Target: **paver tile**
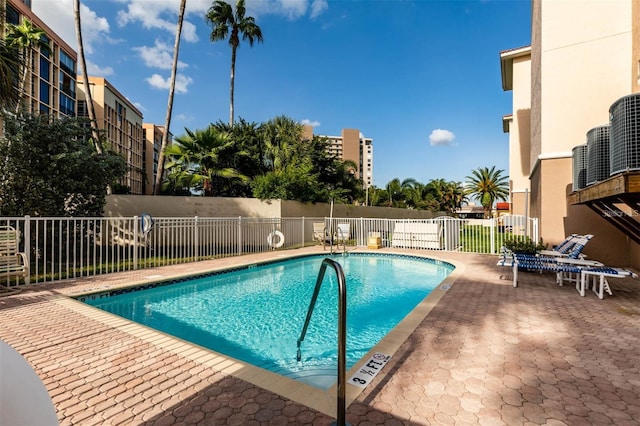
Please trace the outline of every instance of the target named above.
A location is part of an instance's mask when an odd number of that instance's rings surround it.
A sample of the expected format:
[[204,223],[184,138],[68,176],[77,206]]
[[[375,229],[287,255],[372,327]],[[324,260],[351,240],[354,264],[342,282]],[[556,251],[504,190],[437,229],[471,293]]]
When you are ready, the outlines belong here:
[[[640,335],[640,286],[637,280],[623,279],[611,283],[614,295],[599,301],[592,293],[581,298],[572,286],[557,287],[551,274],[521,273],[519,287],[514,289],[506,273],[495,266],[495,257],[458,253],[436,253],[432,255],[464,265],[466,269],[407,340],[402,343],[381,374],[347,407],[347,420],[357,425],[534,425],[640,425],[640,351],[636,350]],[[36,286],[13,296],[0,298],[0,337],[21,353],[39,374],[51,396],[62,425],[121,424],[171,425],[176,424],[293,424],[327,425],[335,418],[239,379],[220,373],[202,363],[198,350],[164,337],[157,339],[151,331],[133,335],[128,326],[120,329],[59,304],[54,295],[79,293],[82,289],[124,285],[152,273],[146,270]],[[159,268],[152,272],[172,276],[188,271],[220,264],[233,265],[241,259],[221,259],[211,262]],[[244,262],[266,259],[268,255],[244,257]]]

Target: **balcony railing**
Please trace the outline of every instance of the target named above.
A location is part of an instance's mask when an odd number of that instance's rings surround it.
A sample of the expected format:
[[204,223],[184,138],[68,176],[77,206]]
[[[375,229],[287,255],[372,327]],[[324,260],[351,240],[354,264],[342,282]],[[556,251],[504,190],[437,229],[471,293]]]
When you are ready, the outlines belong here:
[[[35,217],[0,218],[0,226],[12,226],[20,232],[19,250],[27,254],[30,266],[30,275],[27,279],[11,277],[0,278],[2,285],[13,286],[22,284],[39,283],[211,259],[295,248],[316,244],[313,233],[315,222],[324,222],[325,228],[336,234],[339,224],[349,224],[349,234],[346,238],[347,246],[367,246],[369,236],[379,237],[382,247],[498,254],[505,238],[525,238],[538,239],[537,219],[514,216],[502,220],[458,219],[446,217],[421,220],[354,218],[260,218],[162,217],[154,218],[152,227],[140,217],[89,218]],[[284,237],[282,244],[274,234],[278,230]]]

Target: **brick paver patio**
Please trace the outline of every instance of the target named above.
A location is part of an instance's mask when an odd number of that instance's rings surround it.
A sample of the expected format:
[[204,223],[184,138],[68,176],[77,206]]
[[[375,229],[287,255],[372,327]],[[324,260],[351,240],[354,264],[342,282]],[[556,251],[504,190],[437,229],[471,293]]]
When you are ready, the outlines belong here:
[[[496,257],[466,254],[433,252],[433,256],[464,265],[464,271],[413,334],[404,342],[378,377],[347,409],[347,421],[355,425],[640,425],[640,281],[633,279],[610,279],[613,295],[600,300],[590,291],[582,298],[572,286],[557,287],[553,274],[520,273],[520,287],[512,288],[510,270],[495,266]],[[260,255],[204,262],[29,287],[17,295],[0,297],[0,338],[20,352],[40,376],[54,403],[61,425],[146,424],[150,425],[207,424],[215,425],[302,424],[328,425],[334,418],[207,366],[207,361],[187,352],[172,351],[172,340],[154,341],[112,326],[68,307],[68,295],[120,285],[151,275],[171,276],[244,261],[254,262],[274,255]]]

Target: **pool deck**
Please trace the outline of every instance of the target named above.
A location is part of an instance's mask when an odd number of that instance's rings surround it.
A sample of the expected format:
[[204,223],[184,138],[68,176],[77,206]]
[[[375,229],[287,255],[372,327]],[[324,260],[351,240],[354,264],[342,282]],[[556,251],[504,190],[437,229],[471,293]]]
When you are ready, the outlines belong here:
[[[519,288],[512,287],[510,269],[495,266],[498,257],[422,250],[414,254],[442,259],[462,266],[463,273],[459,274],[414,331],[400,345],[382,372],[347,406],[347,421],[353,425],[640,425],[640,279],[608,279],[614,295],[599,299],[590,291],[582,298],[572,285],[558,286],[552,273],[519,273]],[[66,297],[125,286],[135,282],[153,281],[270,259],[285,254],[322,253],[318,247],[302,249],[223,259],[30,286],[18,294],[0,297],[0,338],[22,354],[42,380],[51,397],[61,425],[140,425],[206,424],[217,425],[301,424],[328,425],[335,417],[256,385],[252,378],[242,379],[242,365],[230,364],[214,354],[156,332],[146,332],[143,328],[88,307]],[[385,249],[379,252],[413,252]]]

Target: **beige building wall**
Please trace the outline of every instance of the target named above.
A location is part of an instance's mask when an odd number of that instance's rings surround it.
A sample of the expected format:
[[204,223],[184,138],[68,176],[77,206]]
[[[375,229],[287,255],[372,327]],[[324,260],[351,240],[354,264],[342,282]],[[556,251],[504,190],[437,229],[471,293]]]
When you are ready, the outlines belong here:
[[560,242],[567,233],[568,211],[566,197],[572,182],[572,170],[571,151],[573,147],[585,143],[588,130],[609,122],[608,110],[611,104],[617,99],[630,93],[629,63],[632,50],[632,0],[609,1],[593,0],[576,9],[576,3],[550,0],[534,0],[532,6],[530,153],[531,215],[539,217],[541,236],[550,243]]
[[[129,188],[131,194],[142,194],[143,188],[143,133],[142,129],[143,119],[142,113],[106,79],[102,77],[88,76],[89,84],[96,113],[96,119],[98,127],[104,135],[107,142],[113,150],[123,156],[128,166],[128,171],[121,184]],[[78,76],[78,100],[86,103],[84,76]],[[81,112],[79,107],[79,115],[87,112]]]
[[144,175],[143,180],[143,195],[152,195],[154,192],[155,178],[157,170],[158,160],[162,144],[162,140],[164,133],[164,126],[159,126],[152,123],[143,123],[143,149],[144,153],[143,160],[143,171]]
[[[280,217],[329,217],[331,213],[331,205],[326,203],[302,203],[295,201],[272,200],[268,201],[262,201],[258,199],[246,198],[204,197],[183,197],[128,195],[108,195],[104,213],[104,217],[128,217],[139,216],[144,212],[156,217],[249,217],[275,218]],[[334,204],[333,211],[333,217],[370,218],[425,219],[436,217],[445,214],[425,211],[393,208],[356,206],[340,204]]]
[[632,93],[636,93],[640,92],[640,14],[640,1],[635,0],[632,4],[632,15],[631,19],[632,23],[632,51],[630,68],[631,66],[631,77]]

